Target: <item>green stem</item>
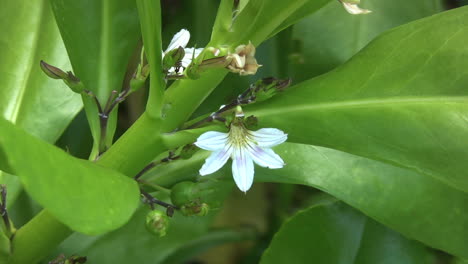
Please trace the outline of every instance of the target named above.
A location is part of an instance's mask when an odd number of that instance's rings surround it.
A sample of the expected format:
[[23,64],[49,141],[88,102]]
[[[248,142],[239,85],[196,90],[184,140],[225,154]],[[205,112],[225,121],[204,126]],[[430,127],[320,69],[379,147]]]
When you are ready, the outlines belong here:
[[140,183],[149,187],[156,191],[160,191],[164,193],[169,195],[171,192],[171,190],[158,185],[157,184],[148,182],[143,180],[139,180]]
[[9,264],[29,264],[38,262],[49,254],[51,248],[55,248],[66,238],[74,232],[60,222],[46,210],[43,210],[30,221],[16,232],[12,245],[13,253]]

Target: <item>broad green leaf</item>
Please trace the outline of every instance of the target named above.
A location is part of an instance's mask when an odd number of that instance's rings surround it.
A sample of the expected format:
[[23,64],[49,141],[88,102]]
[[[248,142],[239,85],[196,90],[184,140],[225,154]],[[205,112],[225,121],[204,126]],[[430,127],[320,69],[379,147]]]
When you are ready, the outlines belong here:
[[[115,171],[107,169],[88,161],[77,159],[37,138],[28,134],[7,121],[0,119],[0,148],[6,157],[9,166],[20,179],[31,197],[39,203],[61,221],[73,230],[89,234],[97,234],[115,229],[126,223],[138,205],[139,199],[139,190],[135,181]],[[6,161],[0,160],[0,169],[4,170]]]
[[[8,0],[3,2],[0,11],[0,56],[1,60],[0,69],[0,113],[2,117],[12,122],[33,134],[51,143],[57,139],[71,120],[82,107],[79,95],[74,94],[64,83],[51,79],[40,70],[39,63],[42,59],[52,64],[65,68],[69,67],[68,58],[51,11],[47,1],[22,1]],[[6,184],[8,189],[8,205],[12,204],[21,189],[20,182],[16,177],[0,171],[0,182]]]
[[135,1],[129,0],[106,0],[100,1],[86,0],[82,1],[64,0],[50,0],[51,4],[75,74],[83,83],[87,89],[92,91],[97,95],[102,105],[106,102],[112,90],[120,90],[129,59],[135,48],[140,34],[137,12]]
[[411,170],[405,169],[330,149],[300,144],[285,144],[278,147],[277,151],[287,164],[283,169],[275,170],[258,169],[257,180],[262,181],[297,184],[312,186],[331,194],[350,205],[360,210],[369,216],[412,239],[418,240],[432,247],[440,249],[455,255],[467,257],[468,248],[468,214],[464,213],[468,208],[468,195],[464,192],[451,188],[437,180],[417,173]]
[[[468,248],[468,214],[464,213],[468,208],[468,197],[465,193],[449,187],[437,180],[414,172],[410,170],[397,167],[380,162],[325,148],[299,144],[286,143],[274,149],[286,161],[286,165],[283,169],[273,170],[256,167],[255,181],[259,181],[306,185],[318,188],[340,199],[371,217],[408,237],[422,242],[432,247],[440,249],[455,255],[467,257]],[[149,173],[147,180],[153,181],[157,180],[159,184],[169,184],[175,178],[182,178],[187,180],[199,177],[198,172],[209,152],[199,152],[190,160],[174,162],[158,170]],[[231,169],[228,163],[219,173],[205,177],[215,178],[220,176],[228,179],[232,179]]]
[[[398,0],[389,1],[385,0],[362,0],[360,6],[374,11],[367,15],[349,15],[338,1],[331,1],[323,8],[293,26],[292,34],[296,47],[291,51],[290,76],[296,83],[329,71],[342,64],[355,54],[383,31],[442,11],[442,0],[416,0],[412,1]],[[285,56],[285,48],[278,51],[280,55]]]
[[468,31],[468,8],[459,8],[399,27],[379,37],[344,65],[329,73],[295,86],[288,91],[263,104],[258,104],[247,110],[247,114],[258,116],[260,127],[277,127],[288,132],[290,141],[324,146],[413,169],[418,172],[432,176],[455,188],[468,192],[468,180],[466,173],[468,166],[468,146],[465,139],[468,134],[466,94],[468,82],[467,71],[468,46],[459,45],[467,41]]
[[332,203],[313,206],[298,213],[285,222],[275,235],[269,247],[264,253],[260,263],[274,264],[279,263],[326,263],[333,264],[346,263],[373,264],[377,263],[388,264],[399,263],[414,264],[418,263],[422,264],[429,263],[433,260],[428,250],[418,243],[407,239],[395,232],[370,219],[342,203]]
[[[101,1],[87,0],[80,1],[68,0],[50,0],[52,8],[72,65],[74,73],[82,82],[86,89],[94,93],[103,109],[113,91],[120,91],[123,85],[124,77],[130,58],[136,47],[140,34],[136,4],[134,0],[105,0]],[[83,100],[87,116],[95,143],[91,157],[95,156],[104,149],[109,147],[112,143],[117,121],[117,110],[111,111],[105,135],[101,138],[101,131],[96,103],[90,96],[84,95]]]

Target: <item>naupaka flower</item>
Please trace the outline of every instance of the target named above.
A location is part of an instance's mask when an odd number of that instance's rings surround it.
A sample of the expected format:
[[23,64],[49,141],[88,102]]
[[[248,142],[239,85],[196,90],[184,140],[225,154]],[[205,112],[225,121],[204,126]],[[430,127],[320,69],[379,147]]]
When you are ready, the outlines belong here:
[[[186,48],[187,45],[190,39],[190,33],[187,29],[183,29],[174,35],[170,43],[165,51],[163,51],[163,57],[169,52],[178,48],[181,47],[185,50],[185,54],[181,61],[181,66],[185,68],[187,68],[190,64],[192,60],[192,58],[194,58],[198,57],[203,50],[203,48]],[[169,70],[169,73],[175,73],[175,67],[171,67]]]
[[207,132],[198,137],[195,145],[203,149],[208,150],[213,152],[206,160],[199,172],[202,176],[216,172],[225,164],[230,157],[232,158],[232,173],[236,184],[241,191],[246,192],[252,186],[254,175],[254,162],[260,166],[272,169],[282,168],[285,164],[281,157],[274,152],[271,148],[286,141],[287,135],[281,130],[274,128],[263,128],[256,131],[250,131],[244,126],[243,119],[243,114],[238,114],[230,126],[229,132],[227,133],[212,131]]

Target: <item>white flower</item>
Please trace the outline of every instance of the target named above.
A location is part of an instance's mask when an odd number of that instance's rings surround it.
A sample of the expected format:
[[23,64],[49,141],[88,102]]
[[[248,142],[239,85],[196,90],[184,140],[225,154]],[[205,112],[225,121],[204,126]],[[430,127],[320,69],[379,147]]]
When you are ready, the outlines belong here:
[[371,13],[372,11],[367,9],[363,9],[358,6],[359,2],[359,0],[350,1],[348,0],[340,0],[340,1],[347,12],[354,15],[365,14]]
[[255,131],[251,131],[245,128],[242,121],[236,121],[231,124],[229,133],[224,133],[212,131],[202,134],[194,144],[198,147],[213,152],[206,160],[199,172],[202,176],[213,173],[220,169],[227,161],[231,157],[233,161],[232,164],[232,171],[235,182],[239,189],[244,192],[250,189],[253,182],[254,172],[254,162],[260,166],[272,169],[282,168],[285,164],[279,155],[276,154],[271,148],[286,141],[287,135],[283,131],[273,128],[265,128]]
[[[182,66],[186,69],[191,62],[192,58],[196,58],[203,50],[203,48],[197,48],[199,49],[191,48],[185,48],[188,43],[190,39],[190,33],[187,29],[183,29],[174,35],[170,43],[167,48],[163,53],[163,57],[170,51],[176,49],[180,47],[184,48],[185,54],[182,60],[181,61]],[[170,74],[171,73],[176,73],[174,67],[173,67],[168,70]]]

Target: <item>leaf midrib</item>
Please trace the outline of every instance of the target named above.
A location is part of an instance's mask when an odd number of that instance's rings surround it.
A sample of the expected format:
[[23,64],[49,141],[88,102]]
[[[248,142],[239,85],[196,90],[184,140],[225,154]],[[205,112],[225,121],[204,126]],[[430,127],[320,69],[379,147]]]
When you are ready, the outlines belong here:
[[45,10],[44,6],[45,0],[39,7],[41,10],[38,12],[40,15],[38,19],[37,27],[35,31],[33,41],[33,45],[30,53],[29,54],[27,70],[26,69],[25,76],[21,84],[18,88],[18,92],[15,97],[12,101],[14,104],[13,109],[9,118],[12,123],[16,124],[22,107],[28,85],[33,67],[36,65],[34,62],[38,48],[41,29],[43,26],[43,21]]
[[432,104],[437,104],[441,105],[454,104],[468,104],[468,96],[447,96],[439,97],[433,96],[435,97],[393,97],[385,99],[376,99],[370,98],[359,100],[345,100],[341,101],[327,102],[304,104],[293,104],[285,106],[278,106],[274,108],[260,109],[256,111],[256,115],[269,115],[281,113],[282,114],[290,112],[297,112],[311,110],[318,110],[352,108],[386,107],[390,105],[409,105]]

